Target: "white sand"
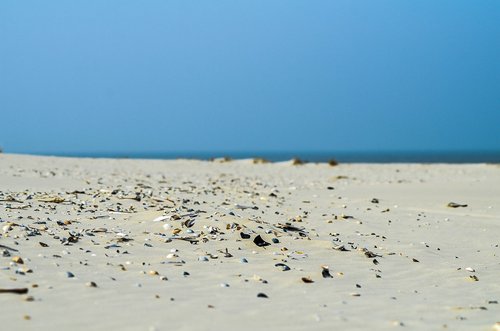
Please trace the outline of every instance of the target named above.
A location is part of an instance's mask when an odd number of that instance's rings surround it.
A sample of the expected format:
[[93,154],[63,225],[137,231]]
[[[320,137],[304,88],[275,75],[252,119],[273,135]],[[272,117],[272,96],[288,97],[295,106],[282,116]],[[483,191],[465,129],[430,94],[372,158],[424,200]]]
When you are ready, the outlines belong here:
[[[0,293],[0,330],[291,330],[318,329],[383,330],[387,329],[456,330],[493,330],[500,317],[500,242],[500,169],[499,165],[342,164],[333,168],[323,163],[294,166],[290,163],[254,164],[250,160],[227,162],[79,159],[0,155],[0,246],[6,256],[0,256],[0,289],[29,288],[29,294]],[[293,231],[286,232],[278,226],[287,222],[305,231],[304,237]],[[272,245],[259,248],[253,241],[257,234]],[[322,265],[327,265],[333,278],[322,278]],[[180,237],[196,237],[196,245],[176,238]],[[446,207],[450,201],[468,206],[458,208]],[[25,264],[12,263],[13,256],[20,256]],[[195,222],[189,229],[181,223],[191,219]],[[259,208],[241,210],[235,204]],[[251,235],[250,239],[240,238],[240,231]],[[368,258],[363,249],[380,256]],[[277,263],[285,264],[291,269],[285,272]],[[67,242],[71,232],[78,242]],[[314,283],[303,283],[302,277],[309,277]],[[348,251],[333,250],[342,244]],[[269,298],[258,298],[257,293],[265,293]],[[97,284],[97,288],[86,286],[92,281]],[[159,216],[168,216],[157,222],[152,221]],[[76,277],[67,278],[68,270]],[[231,256],[224,256],[226,247]]]

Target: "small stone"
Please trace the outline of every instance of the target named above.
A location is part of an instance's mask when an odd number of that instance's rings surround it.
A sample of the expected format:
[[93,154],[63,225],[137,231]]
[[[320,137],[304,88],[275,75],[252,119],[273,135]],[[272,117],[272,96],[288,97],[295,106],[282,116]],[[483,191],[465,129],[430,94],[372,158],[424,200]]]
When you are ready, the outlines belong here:
[[204,262],[210,261],[208,260],[210,259],[206,256],[202,256],[198,257],[198,260]]
[[276,244],[280,242],[279,239],[275,238],[272,238],[272,242]]
[[71,272],[67,271],[66,274],[67,278],[73,278],[76,276]]
[[258,293],[257,296],[259,298],[268,298],[268,296],[264,293],[260,292],[262,293]]
[[240,261],[242,263],[248,263],[248,260],[245,258],[241,258]]
[[98,287],[96,283],[92,281],[89,281],[91,282],[87,282],[85,285],[88,287],[92,287],[94,288]]
[[227,283],[221,283],[220,286],[223,287],[229,287],[231,286]]
[[150,275],[154,276],[159,275],[158,271],[152,270],[151,270],[147,273]]

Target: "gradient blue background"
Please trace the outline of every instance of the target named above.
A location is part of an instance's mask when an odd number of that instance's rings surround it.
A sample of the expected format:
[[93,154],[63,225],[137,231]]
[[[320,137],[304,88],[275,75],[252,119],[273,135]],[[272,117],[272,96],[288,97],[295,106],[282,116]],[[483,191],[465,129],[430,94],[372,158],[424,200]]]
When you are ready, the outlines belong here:
[[351,151],[500,150],[500,1],[367,1],[104,1],[33,1],[1,0],[0,8],[0,144],[6,152],[29,153],[135,153],[193,151]]

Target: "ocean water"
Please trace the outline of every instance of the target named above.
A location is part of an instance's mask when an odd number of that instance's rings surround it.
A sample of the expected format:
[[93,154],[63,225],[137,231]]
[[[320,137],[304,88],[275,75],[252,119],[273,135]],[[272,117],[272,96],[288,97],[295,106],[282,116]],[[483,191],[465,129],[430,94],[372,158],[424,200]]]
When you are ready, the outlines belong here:
[[500,151],[471,151],[455,152],[457,151],[407,152],[402,151],[390,152],[385,151],[379,152],[361,152],[331,151],[312,152],[308,151],[284,152],[261,152],[257,151],[253,152],[215,152],[181,152],[121,153],[43,153],[43,155],[49,155],[73,157],[110,158],[153,159],[175,159],[182,158],[208,160],[214,158],[228,157],[234,159],[264,158],[272,162],[277,162],[290,160],[294,158],[298,158],[307,162],[327,162],[330,160],[335,160],[340,163],[500,163]]

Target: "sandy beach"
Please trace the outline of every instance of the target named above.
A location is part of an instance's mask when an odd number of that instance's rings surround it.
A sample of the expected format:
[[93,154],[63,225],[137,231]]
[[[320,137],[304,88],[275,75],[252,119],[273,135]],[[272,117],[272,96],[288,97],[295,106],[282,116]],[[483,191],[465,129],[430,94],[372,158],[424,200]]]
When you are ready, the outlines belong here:
[[257,163],[252,160],[223,161],[98,159],[44,157],[0,154],[0,324],[2,330],[375,330],[399,329],[432,330],[500,330],[500,235],[500,166],[492,164],[328,164]]

